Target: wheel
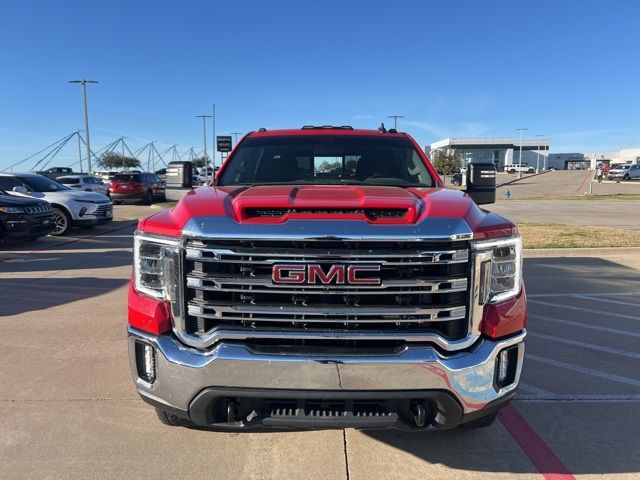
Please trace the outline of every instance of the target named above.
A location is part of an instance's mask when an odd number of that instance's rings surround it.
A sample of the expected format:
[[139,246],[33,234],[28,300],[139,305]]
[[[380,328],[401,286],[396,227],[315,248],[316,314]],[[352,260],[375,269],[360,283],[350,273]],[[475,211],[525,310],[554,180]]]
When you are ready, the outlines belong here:
[[53,207],[53,214],[55,227],[54,231],[49,234],[51,235],[58,236],[65,235],[69,230],[71,226],[71,219],[69,215],[66,211],[59,207]]
[[144,199],[144,203],[147,205],[151,205],[153,204],[154,196],[152,191],[150,190],[148,191],[147,191],[145,196]]
[[529,168],[528,173],[534,173],[534,169],[530,169]]
[[628,181],[630,178],[628,174],[626,174],[623,176],[623,180],[625,181]]
[[512,170],[508,170],[508,173],[512,174],[516,173],[516,170],[514,169],[510,169]]
[[497,413],[493,413],[486,416],[472,421],[462,425],[466,428],[486,428],[492,425],[495,421],[497,417]]
[[158,418],[162,424],[170,426],[190,426],[193,424],[189,420],[182,418],[167,412],[160,409],[156,408],[156,413]]

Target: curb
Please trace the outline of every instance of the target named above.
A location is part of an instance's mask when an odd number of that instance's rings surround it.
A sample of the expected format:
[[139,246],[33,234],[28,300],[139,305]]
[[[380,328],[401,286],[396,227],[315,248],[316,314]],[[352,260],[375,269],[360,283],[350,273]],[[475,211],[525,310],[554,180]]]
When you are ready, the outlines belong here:
[[561,248],[539,249],[523,249],[524,258],[536,258],[559,257],[609,257],[613,255],[640,255],[640,247],[594,247],[592,248]]
[[552,170],[547,170],[545,171],[541,171],[537,173],[531,174],[526,177],[520,178],[518,178],[502,183],[496,187],[496,189],[505,186],[513,184],[519,181],[524,180],[531,178],[548,173]]

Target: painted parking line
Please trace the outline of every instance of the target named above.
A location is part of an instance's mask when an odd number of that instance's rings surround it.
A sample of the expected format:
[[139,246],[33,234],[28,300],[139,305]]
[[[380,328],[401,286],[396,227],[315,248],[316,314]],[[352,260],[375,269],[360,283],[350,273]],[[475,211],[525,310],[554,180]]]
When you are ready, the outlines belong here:
[[617,300],[613,300],[606,298],[599,298],[592,295],[574,295],[574,297],[591,301],[608,303],[613,304],[627,306],[636,307],[640,307],[640,303],[628,302]]
[[573,475],[547,444],[529,424],[512,403],[499,411],[498,417],[503,426],[517,443],[533,464],[543,476],[544,480],[576,480]]
[[569,326],[587,329],[609,333],[617,334],[630,337],[640,338],[640,333],[636,332],[595,325],[587,324],[579,322],[561,319],[544,315],[534,314],[528,314],[528,317],[553,323]]
[[528,301],[535,304],[547,306],[551,306],[557,308],[562,308],[577,311],[586,312],[598,315],[620,318],[628,320],[640,321],[640,317],[610,312],[599,310],[595,310],[590,308],[567,305],[543,301],[535,299],[528,299]]
[[533,337],[579,347],[600,352],[627,357],[629,358],[640,359],[640,353],[632,352],[627,351],[584,342],[569,339],[565,338],[528,331],[527,333],[529,337]]
[[36,250],[10,252],[15,256],[3,258],[0,258],[0,263],[6,262],[19,259],[26,255],[31,255],[40,253],[50,251],[58,247],[70,244],[84,240],[89,240],[96,237],[126,229],[136,225],[137,221],[132,223],[109,230],[97,232],[93,234],[74,238]]
[[527,392],[536,396],[536,397],[549,396],[555,395],[551,392],[546,390],[530,384],[521,381],[518,385],[519,390]]
[[566,369],[619,383],[640,387],[640,380],[630,378],[604,372],[572,364],[559,361],[538,355],[528,353],[525,354],[526,358],[535,361],[552,366]]

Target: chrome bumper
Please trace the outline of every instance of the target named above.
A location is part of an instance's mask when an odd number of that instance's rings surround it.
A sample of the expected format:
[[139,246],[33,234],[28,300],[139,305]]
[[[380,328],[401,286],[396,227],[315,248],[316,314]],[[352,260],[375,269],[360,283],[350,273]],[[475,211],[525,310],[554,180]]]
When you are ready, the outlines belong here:
[[[157,336],[149,335],[129,327],[129,350],[132,372],[139,394],[156,404],[161,404],[175,410],[188,411],[191,401],[204,389],[210,387],[235,388],[340,391],[444,390],[451,393],[460,403],[465,414],[477,411],[514,390],[519,380],[524,356],[524,339],[526,332],[498,341],[480,339],[471,350],[444,355],[431,346],[409,346],[398,354],[374,356],[357,356],[287,355],[256,353],[242,345],[221,343],[211,350],[203,351],[184,346],[171,334]],[[518,344],[518,362],[515,383],[499,390],[494,387],[496,358],[501,349]],[[153,345],[156,352],[155,360],[156,378],[152,385],[138,377],[134,350],[135,340]]]

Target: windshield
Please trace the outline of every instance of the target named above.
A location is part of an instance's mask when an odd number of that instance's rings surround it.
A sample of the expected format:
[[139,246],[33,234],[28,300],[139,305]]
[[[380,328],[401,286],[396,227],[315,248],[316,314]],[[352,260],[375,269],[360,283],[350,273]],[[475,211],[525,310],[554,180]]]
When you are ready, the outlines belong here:
[[66,185],[74,184],[78,184],[80,183],[80,179],[76,178],[60,177],[58,178],[58,182],[63,184]]
[[139,174],[117,174],[113,176],[113,180],[120,181],[140,181],[140,177]]
[[241,143],[225,168],[218,185],[289,184],[367,184],[372,185],[434,187],[435,183],[418,153],[411,142],[403,137],[304,135],[300,136],[287,136],[247,138]]
[[43,176],[30,176],[28,177],[17,177],[20,181],[28,187],[31,191],[36,192],[54,192],[58,191],[69,190],[69,188],[55,181],[50,179]]

